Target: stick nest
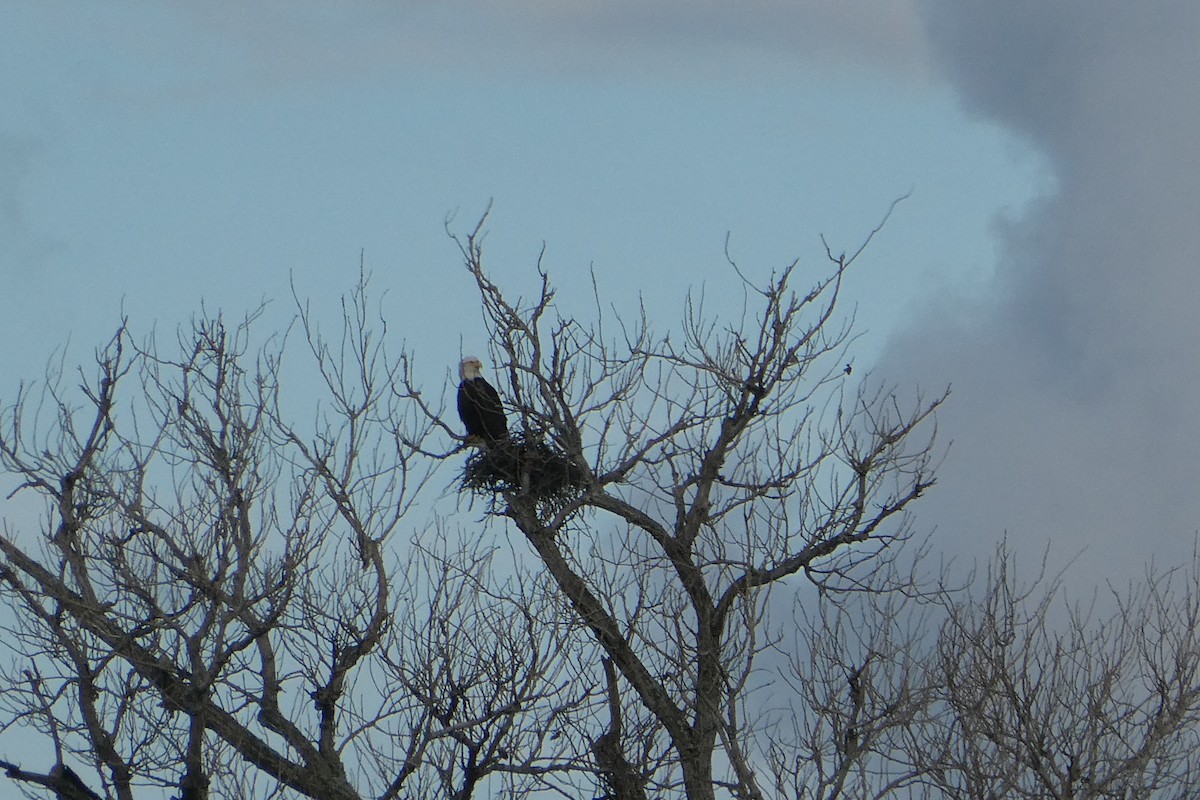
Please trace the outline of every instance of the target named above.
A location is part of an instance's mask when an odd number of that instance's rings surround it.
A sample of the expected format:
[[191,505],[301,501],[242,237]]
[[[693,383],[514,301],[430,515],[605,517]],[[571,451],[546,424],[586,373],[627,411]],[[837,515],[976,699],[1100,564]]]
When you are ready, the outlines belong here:
[[579,498],[586,489],[585,473],[561,448],[524,434],[517,434],[506,440],[488,443],[471,454],[465,464],[461,484],[463,490],[495,500],[498,494],[513,493],[534,498],[540,511],[552,513],[565,507]]

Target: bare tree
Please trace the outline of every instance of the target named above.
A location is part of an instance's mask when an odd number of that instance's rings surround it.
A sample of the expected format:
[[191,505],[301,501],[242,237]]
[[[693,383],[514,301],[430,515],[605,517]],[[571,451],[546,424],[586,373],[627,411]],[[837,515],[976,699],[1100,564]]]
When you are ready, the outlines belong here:
[[1095,800],[1177,800],[1194,797],[1200,756],[1200,560],[1165,572],[1152,569],[1124,590],[1095,595],[1084,605],[1070,602],[1060,579],[1047,580],[1044,564],[1031,581],[1018,580],[1016,556],[1001,548],[982,575],[917,604],[893,595],[860,595],[848,604],[821,604],[797,625],[804,633],[787,673],[794,692],[783,710],[792,727],[776,725],[770,751],[773,790],[781,797],[832,800],[836,798],[922,798],[956,800],[1019,798]]
[[[586,323],[558,315],[547,274],[533,300],[509,300],[483,267],[482,224],[459,241],[467,267],[479,290],[518,435],[517,448],[545,447],[569,462],[570,488],[549,502],[528,469],[498,487],[496,510],[517,526],[598,648],[597,661],[611,665],[669,745],[671,755],[643,777],[659,793],[679,788],[691,800],[710,798],[722,787],[740,797],[762,797],[748,702],[756,681],[756,657],[775,644],[764,618],[771,590],[795,591],[798,580],[830,593],[878,589],[893,547],[908,536],[906,507],[932,484],[932,414],[944,397],[904,404],[891,392],[847,388],[844,358],[850,326],[835,313],[842,280],[855,257],[829,253],[830,269],[800,293],[791,288],[800,268],[794,263],[757,286],[730,262],[745,294],[742,319],[722,322],[708,316],[702,294],[688,295],[682,329],[656,334],[644,311],[635,318],[609,318],[597,296],[596,320]],[[607,762],[620,763],[612,741],[606,742]]]
[[[658,330],[645,309],[621,316],[599,298],[585,320],[563,314],[541,263],[532,299],[512,298],[484,270],[481,225],[458,240],[489,327],[512,439],[470,442],[440,400],[417,384],[408,355],[387,350],[387,326],[369,306],[365,278],[343,303],[340,328],[325,336],[303,302],[289,331],[257,340],[258,313],[232,325],[219,316],[201,318],[169,344],[153,336],[138,342],[124,324],[78,382],[53,369],[43,388],[25,387],[0,415],[0,464],[42,515],[8,514],[0,541],[0,591],[6,603],[0,730],[37,730],[54,752],[45,772],[4,758],[0,766],[28,795],[73,800],[140,796],[374,798],[566,797],[643,798],[1180,798],[1193,796],[1200,708],[1200,571],[1159,573],[1111,598],[1111,613],[1060,604],[1056,583],[1018,584],[1003,553],[980,589],[946,590],[911,540],[910,506],[934,482],[936,412],[946,395],[904,397],[844,368],[853,333],[837,306],[843,278],[859,254],[836,254],[797,291],[805,271],[795,262],[757,283],[729,259],[743,311],[734,320],[711,317],[700,287],[686,297],[680,327]],[[477,525],[515,535],[488,538],[438,514],[436,469],[457,467]]]
[[300,385],[324,387],[316,414],[303,426],[289,421],[298,399],[283,391],[287,337],[273,337],[253,348],[254,315],[232,326],[219,317],[200,319],[169,348],[154,338],[137,345],[125,325],[99,354],[94,375],[80,374],[80,404],[75,404],[60,371],[39,394],[25,387],[0,421],[0,460],[22,494],[44,504],[43,524],[8,520],[0,545],[0,584],[12,612],[5,622],[5,644],[12,655],[0,701],[4,727],[29,726],[53,738],[57,764],[46,774],[4,761],[11,779],[71,798],[99,796],[132,799],[141,787],[174,789],[180,798],[305,796],[317,798],[473,797],[495,780],[518,792],[575,769],[584,744],[550,738],[548,727],[600,698],[562,669],[572,641],[543,606],[557,602],[537,579],[490,567],[491,553],[439,526],[436,543],[396,536],[432,465],[413,450],[429,433],[392,388],[404,382],[408,361],[389,356],[367,306],[365,279],[344,305],[343,328],[327,340],[301,309],[301,340],[314,358]]
[[859,593],[844,603],[801,601],[796,608],[788,665],[780,671],[782,684],[791,691],[776,691],[777,701],[763,710],[771,733],[766,750],[772,796],[811,799],[925,797],[929,764],[912,745],[911,732],[929,724],[929,716],[937,708],[935,688],[929,678],[928,657],[931,647],[930,630],[936,630],[937,607],[928,602],[916,602],[909,593]]
[[1149,569],[1144,580],[1081,605],[1068,603],[1058,581],[1019,581],[1012,557],[1001,550],[990,569],[980,596],[973,602],[950,602],[931,668],[939,704],[932,724],[913,731],[925,735],[913,745],[932,769],[933,785],[949,798],[1194,798],[1200,765],[1200,563],[1164,572]]

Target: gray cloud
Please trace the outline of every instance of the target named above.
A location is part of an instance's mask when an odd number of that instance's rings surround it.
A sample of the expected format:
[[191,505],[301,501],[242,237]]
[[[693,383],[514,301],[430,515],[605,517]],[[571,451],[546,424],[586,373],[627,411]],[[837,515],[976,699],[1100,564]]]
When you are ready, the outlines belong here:
[[484,4],[455,0],[417,3],[365,2],[331,12],[328,3],[196,4],[177,12],[244,50],[252,78],[269,82],[315,81],[386,68],[431,68],[439,70],[544,72],[553,74],[590,75],[600,68],[610,79],[641,75],[715,78],[744,61],[759,68],[773,59],[813,61],[848,69],[880,69],[906,75],[923,75],[924,55],[920,21],[908,0],[862,0],[798,3],[787,0],[752,0],[734,6],[720,0],[624,0],[595,4],[566,4],[549,0],[498,0]]
[[[876,0],[841,3],[797,3],[784,0],[754,0],[734,7],[720,0],[637,2],[628,0],[578,8],[559,18],[553,28],[575,39],[592,38],[600,47],[634,43],[648,51],[679,49],[721,56],[741,49],[786,54],[789,58],[830,62],[845,66],[854,65],[918,67],[923,61],[923,38],[918,19],[909,4]],[[551,4],[512,2],[510,7],[539,14]]]
[[11,242],[22,223],[23,216],[18,196],[19,187],[31,169],[32,154],[36,148],[34,141],[29,137],[20,137],[7,134],[0,134],[0,242]]
[[1028,137],[1050,157],[1058,190],[1001,230],[1004,245],[990,310],[965,325],[931,311],[895,344],[886,362],[889,374],[930,383],[952,381],[956,392],[942,426],[955,441],[939,488],[926,507],[924,522],[938,525],[949,541],[987,540],[1007,531],[1010,538],[1030,545],[1048,540],[1055,554],[1069,556],[1086,546],[1089,569],[1116,575],[1156,553],[1169,559],[1187,551],[1200,524],[1200,323],[1194,306],[1200,297],[1200,159],[1200,97],[1194,82],[1200,71],[1200,6],[1189,2],[1101,3],[1079,0],[1054,3],[935,0],[927,6],[931,55],[973,110]]
[[0,273],[8,283],[7,289],[12,293],[15,281],[39,275],[47,256],[56,244],[32,228],[26,213],[24,199],[26,184],[37,171],[38,160],[44,153],[44,144],[32,135],[0,132]]

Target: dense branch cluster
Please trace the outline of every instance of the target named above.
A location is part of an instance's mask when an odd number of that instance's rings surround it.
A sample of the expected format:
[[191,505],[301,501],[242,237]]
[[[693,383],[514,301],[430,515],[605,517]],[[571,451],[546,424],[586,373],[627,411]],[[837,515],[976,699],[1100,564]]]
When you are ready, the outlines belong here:
[[[948,589],[911,540],[910,506],[935,482],[935,414],[946,394],[911,398],[843,369],[854,334],[837,300],[856,255],[834,255],[815,280],[793,263],[755,283],[730,259],[743,310],[736,318],[715,315],[699,289],[686,298],[680,326],[656,331],[645,308],[617,317],[597,297],[593,317],[562,317],[545,270],[531,299],[509,297],[485,270],[481,226],[455,239],[480,297],[512,436],[502,441],[472,442],[414,377],[408,352],[390,353],[363,279],[343,303],[341,329],[326,337],[303,302],[291,336],[257,339],[259,319],[200,318],[173,342],[137,341],[125,324],[78,381],[53,371],[41,388],[24,387],[0,418],[0,458],[17,502],[35,499],[42,515],[7,514],[0,542],[0,585],[6,605],[0,727],[38,732],[52,752],[49,769],[2,759],[8,777],[34,796],[63,798],[214,797],[408,798],[553,797],[821,798],[1184,797],[1197,773],[1195,730],[1200,707],[1200,591],[1195,573],[1150,577],[1144,588],[1115,595],[1109,616],[1062,605],[1052,582],[1017,583],[1007,553],[967,592]],[[437,502],[436,474],[459,469],[450,483],[483,500],[482,520],[457,524]],[[317,407],[298,408],[294,385],[320,388]]]

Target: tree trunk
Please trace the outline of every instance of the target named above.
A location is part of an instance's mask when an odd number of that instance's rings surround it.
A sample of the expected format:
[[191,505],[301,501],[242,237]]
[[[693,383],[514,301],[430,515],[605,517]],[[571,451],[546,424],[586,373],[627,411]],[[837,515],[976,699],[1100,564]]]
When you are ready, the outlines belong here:
[[712,760],[716,739],[715,732],[702,737],[701,741],[687,747],[676,741],[676,748],[679,753],[683,776],[685,793],[688,800],[715,800],[712,765]]

